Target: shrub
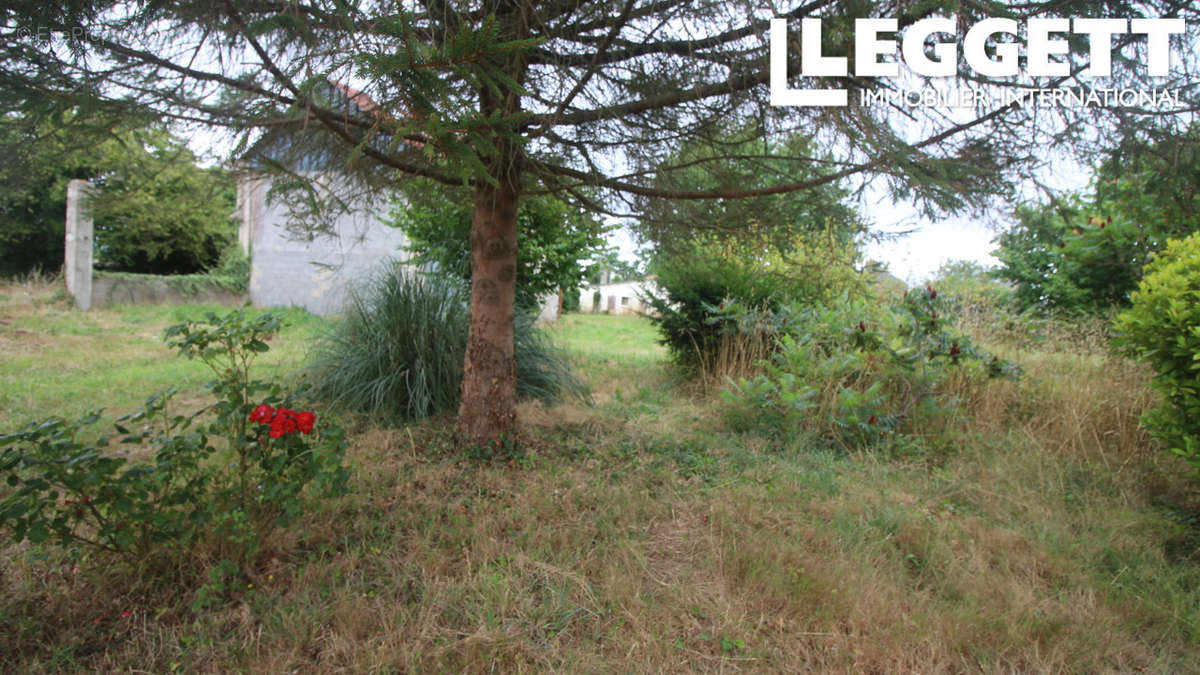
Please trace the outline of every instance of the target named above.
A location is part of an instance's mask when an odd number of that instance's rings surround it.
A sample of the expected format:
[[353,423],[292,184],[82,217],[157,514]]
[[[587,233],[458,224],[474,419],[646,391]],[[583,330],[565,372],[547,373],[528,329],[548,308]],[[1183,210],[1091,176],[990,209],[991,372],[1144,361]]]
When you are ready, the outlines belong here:
[[958,321],[974,319],[982,320],[1003,313],[1011,312],[1014,292],[1010,286],[996,278],[995,271],[972,261],[958,260],[941,264],[929,284],[937,289]]
[[251,260],[243,251],[241,246],[238,242],[234,242],[221,253],[217,266],[211,269],[207,274],[223,281],[230,290],[241,293],[248,293],[251,270]]
[[[740,375],[771,352],[774,338],[772,319],[786,304],[812,304],[830,299],[834,288],[853,289],[864,284],[853,269],[845,251],[835,250],[832,244],[820,247],[810,242],[804,246],[798,245],[787,257],[698,245],[691,250],[655,260],[653,265],[659,294],[645,299],[653,311],[650,317],[658,329],[673,361],[686,370],[703,377]],[[736,306],[739,312],[725,311]]]
[[1171,452],[1182,457],[1200,471],[1200,233],[1181,240],[1173,240],[1147,265],[1145,274],[1131,298],[1132,305],[1115,319],[1116,345],[1128,354],[1145,360],[1156,371],[1153,385],[1162,397],[1162,405],[1144,414],[1143,425]]
[[[345,445],[341,430],[327,423],[318,428],[313,412],[292,410],[296,399],[277,384],[250,379],[250,368],[256,355],[267,350],[266,337],[280,328],[280,320],[269,313],[252,319],[239,310],[224,317],[209,314],[205,321],[180,323],[167,329],[167,342],[185,356],[205,362],[217,376],[209,386],[217,402],[187,416],[168,410],[174,389],[151,396],[142,411],[119,418],[114,426],[122,446],[153,449],[151,461],[134,461],[111,452],[109,436],[83,440],[82,431],[100,420],[98,411],[77,422],[54,418],[32,423],[16,433],[0,436],[0,472],[6,475],[8,490],[0,501],[0,524],[11,530],[16,540],[45,541],[52,539],[73,553],[91,548],[142,560],[164,543],[187,544],[203,541],[231,564],[243,565],[255,555],[264,536],[273,528],[288,525],[300,515],[310,490],[326,496],[344,491],[348,472],[342,465]],[[265,425],[263,412],[269,408],[272,414]]]
[[[344,319],[318,341],[312,356],[310,369],[316,394],[340,407],[370,414],[382,420],[413,420],[458,407],[468,328],[468,293],[461,281],[445,277],[416,275],[401,263],[386,267],[370,284],[352,295]],[[566,358],[535,325],[533,313],[515,317],[515,342],[518,396],[552,403],[564,395],[583,395],[586,387],[572,374]]]
[[1153,253],[1162,249],[1168,240],[1183,238],[1200,229],[1200,210],[1195,209],[1200,179],[1200,125],[1193,123],[1185,132],[1161,135],[1153,143],[1130,138],[1112,150],[1097,168],[1092,194],[1060,196],[1047,203],[1017,206],[1014,227],[998,235],[996,257],[1003,263],[996,275],[1013,283],[1016,301],[1021,309],[1033,308],[1067,314],[1106,313],[1114,307],[1126,308]]
[[781,311],[777,324],[778,348],[763,364],[764,372],[754,377],[733,379],[722,393],[724,420],[734,431],[761,430],[784,436],[798,432],[816,433],[848,448],[870,445],[895,434],[913,434],[930,427],[940,428],[954,412],[956,402],[941,391],[953,373],[965,368],[971,375],[1013,375],[1016,368],[974,347],[967,337],[950,333],[943,301],[934,289],[908,292],[896,306],[884,309],[867,301],[845,298],[825,306]]
[[695,255],[655,261],[657,293],[645,298],[652,311],[649,317],[661,334],[660,342],[666,347],[673,362],[685,369],[703,374],[712,371],[724,327],[710,320],[726,300],[736,298],[749,307],[778,306],[782,299],[770,279],[757,274],[741,261]]

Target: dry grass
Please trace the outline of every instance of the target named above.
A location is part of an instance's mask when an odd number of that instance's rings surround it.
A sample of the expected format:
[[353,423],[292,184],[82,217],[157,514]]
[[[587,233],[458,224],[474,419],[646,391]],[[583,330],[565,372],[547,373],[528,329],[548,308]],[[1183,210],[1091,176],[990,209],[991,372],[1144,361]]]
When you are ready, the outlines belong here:
[[716,352],[709,359],[701,359],[701,369],[698,375],[698,380],[708,392],[714,392],[727,385],[728,378],[748,377],[762,370],[761,362],[769,358],[774,352],[775,336],[773,332],[767,330],[722,333]]
[[1138,422],[1142,412],[1156,404],[1156,396],[1148,385],[1151,373],[1140,364],[1108,354],[1075,354],[1039,351],[1008,353],[1004,357],[1020,364],[1026,373],[1019,381],[994,380],[981,386],[960,382],[955,394],[967,401],[966,406],[972,416],[971,431],[986,434],[1015,433],[1057,455],[1084,457],[1111,465],[1153,453],[1158,450]]
[[1041,316],[1034,313],[1020,314],[999,301],[958,304],[955,310],[954,331],[971,335],[977,340],[992,345],[1006,345],[1012,348],[1028,351],[1040,350],[1051,352],[1092,355],[1108,354],[1112,319],[1111,314],[1077,317],[1068,322]]
[[0,571],[0,668],[23,671],[118,670],[217,672],[843,672],[849,673],[1184,672],[1200,660],[1200,537],[1167,516],[1194,507],[1195,489],[1136,429],[1136,415],[1150,400],[1141,370],[1118,359],[1047,352],[1012,354],[1029,372],[1023,381],[959,386],[973,415],[959,427],[926,439],[937,452],[896,457],[777,442],[722,431],[702,390],[679,388],[645,324],[626,317],[570,317],[556,331],[593,384],[597,404],[521,408],[526,454],[508,463],[471,461],[450,449],[447,419],[394,430],[360,428],[353,434],[354,494],[324,505],[291,534],[269,544],[270,555],[211,611],[189,611],[193,589],[168,571],[84,566],[74,575],[51,553],[9,544]]

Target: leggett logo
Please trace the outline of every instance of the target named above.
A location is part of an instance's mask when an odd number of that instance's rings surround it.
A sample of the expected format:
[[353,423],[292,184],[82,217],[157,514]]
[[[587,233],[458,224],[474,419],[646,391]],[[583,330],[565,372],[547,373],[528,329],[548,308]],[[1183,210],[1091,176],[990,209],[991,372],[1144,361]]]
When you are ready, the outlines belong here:
[[[987,18],[972,25],[961,42],[964,59],[972,70],[985,77],[1012,77],[1020,74],[1020,35],[1025,34],[1025,73],[1030,76],[1062,77],[1070,75],[1071,64],[1052,57],[1069,53],[1069,42],[1052,34],[1086,34],[1089,38],[1089,77],[1111,77],[1112,38],[1122,34],[1146,35],[1148,76],[1165,77],[1170,69],[1170,36],[1185,32],[1184,19],[1056,18],[1028,19],[1022,32],[1021,22],[1004,18]],[[915,74],[932,77],[954,77],[958,67],[958,41],[934,43],[932,59],[925,53],[925,42],[935,34],[958,35],[958,23],[954,17],[932,17],[915,22],[904,31],[901,41],[882,38],[880,33],[898,33],[897,18],[856,19],[854,39],[855,75],[866,77],[900,77],[900,61],[879,61],[880,56],[900,54],[904,63]],[[772,106],[848,106],[848,92],[844,89],[791,89],[787,81],[788,47],[788,20],[774,17],[770,26],[770,85]],[[800,77],[844,77],[850,74],[847,56],[825,56],[821,50],[822,19],[807,18],[800,20]],[[1017,41],[993,41],[993,54],[988,54],[989,39],[1005,34],[1015,37]]]

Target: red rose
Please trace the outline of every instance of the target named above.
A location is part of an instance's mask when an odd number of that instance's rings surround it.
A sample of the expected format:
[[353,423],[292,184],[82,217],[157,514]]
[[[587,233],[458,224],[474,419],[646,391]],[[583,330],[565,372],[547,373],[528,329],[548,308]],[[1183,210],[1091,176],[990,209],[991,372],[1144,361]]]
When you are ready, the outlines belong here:
[[295,432],[297,428],[296,421],[292,418],[285,415],[277,414],[271,425],[272,437],[280,437]]
[[301,411],[296,418],[297,425],[301,433],[307,434],[311,432],[315,423],[315,414],[308,411]]
[[267,423],[275,413],[274,409],[268,405],[262,404],[257,406],[250,416],[250,421]]

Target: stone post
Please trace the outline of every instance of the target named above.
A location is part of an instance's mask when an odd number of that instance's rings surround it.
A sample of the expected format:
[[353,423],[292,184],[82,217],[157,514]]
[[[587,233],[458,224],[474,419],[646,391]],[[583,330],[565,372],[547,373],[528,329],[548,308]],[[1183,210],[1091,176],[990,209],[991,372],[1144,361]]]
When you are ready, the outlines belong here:
[[64,274],[68,291],[74,296],[78,308],[85,311],[91,308],[92,300],[93,246],[93,221],[88,208],[87,202],[93,187],[88,181],[76,179],[69,182],[67,189],[65,252]]

